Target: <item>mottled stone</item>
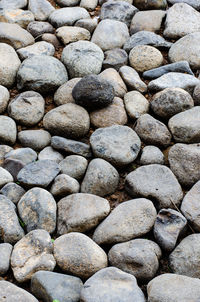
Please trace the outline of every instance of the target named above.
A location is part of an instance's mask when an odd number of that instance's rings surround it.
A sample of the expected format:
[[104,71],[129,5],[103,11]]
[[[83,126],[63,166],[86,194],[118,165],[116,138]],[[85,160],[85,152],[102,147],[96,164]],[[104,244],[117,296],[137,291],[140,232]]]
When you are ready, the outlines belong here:
[[125,108],[130,118],[135,119],[139,118],[142,115],[148,112],[149,108],[149,103],[148,101],[140,92],[136,91],[131,91],[127,93],[126,93],[124,97],[124,100]]
[[108,50],[104,52],[104,56],[105,56],[103,63],[103,67],[104,69],[109,68],[113,68],[117,70],[118,71],[122,66],[127,65],[128,61],[128,56],[125,50],[124,50],[120,48],[113,48],[115,49]]
[[28,46],[27,47],[18,49],[17,52],[21,60],[23,60],[35,55],[44,55],[53,56],[55,52],[55,50],[54,46],[50,43],[43,41],[39,41],[41,42],[36,42],[35,44]]
[[13,23],[20,25],[22,28],[26,29],[29,23],[33,21],[34,21],[34,16],[31,12],[27,10],[17,9],[4,9],[0,11],[0,22]]
[[0,168],[0,187],[2,187],[6,184],[13,181],[13,178],[11,174],[5,169],[1,167]]
[[51,194],[56,197],[63,197],[74,193],[78,193],[80,189],[80,186],[78,181],[68,175],[64,174],[60,174],[55,178],[50,190]]
[[101,72],[99,76],[104,80],[108,81],[113,87],[114,89],[115,96],[118,97],[123,98],[123,97],[127,91],[127,88],[124,82],[117,71],[113,68],[109,68]]

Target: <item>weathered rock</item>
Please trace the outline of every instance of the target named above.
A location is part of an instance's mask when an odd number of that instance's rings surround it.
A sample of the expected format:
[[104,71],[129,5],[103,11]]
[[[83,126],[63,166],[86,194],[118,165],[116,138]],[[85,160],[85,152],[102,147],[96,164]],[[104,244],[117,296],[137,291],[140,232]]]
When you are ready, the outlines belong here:
[[142,153],[139,161],[141,165],[156,164],[164,164],[164,155],[158,147],[152,146],[148,145],[150,146],[146,146],[142,149]]
[[1,0],[0,5],[0,9],[8,9],[6,8],[12,9],[16,9],[23,8],[27,6],[27,0]]
[[48,131],[42,130],[25,130],[18,133],[18,139],[22,145],[22,146],[31,148],[38,151],[44,148],[51,143],[51,136]]
[[105,58],[103,62],[103,67],[104,69],[109,68],[113,68],[117,70],[118,71],[122,66],[127,65],[128,61],[128,56],[125,50],[124,50],[120,48],[113,48],[115,49],[107,50],[104,54]]
[[15,121],[9,117],[1,115],[0,116],[0,143],[10,144],[12,145],[15,143],[16,139],[17,132],[16,125]]
[[13,178],[11,174],[5,169],[1,167],[0,168],[0,187],[2,187],[6,184],[13,181]]
[[92,34],[95,29],[96,28],[98,23],[98,19],[96,18],[85,18],[87,19],[82,19],[78,20],[75,24],[75,26],[81,27],[86,29]]
[[7,197],[10,200],[15,204],[17,204],[20,199],[25,193],[26,192],[22,187],[15,183],[9,183],[5,185],[4,185],[2,189],[1,188],[0,193]]
[[30,163],[36,160],[37,158],[37,154],[33,149],[29,148],[18,148],[16,149],[10,150],[10,151],[6,153],[4,158],[7,159],[15,159],[20,161],[26,164]]
[[80,186],[78,181],[68,175],[64,174],[60,174],[55,178],[50,190],[51,194],[54,196],[59,197],[63,197],[74,193],[78,193],[80,189]]
[[61,43],[60,42],[56,36],[55,34],[49,33],[46,33],[42,34],[41,40],[44,41],[45,41],[52,44],[55,48],[57,48],[61,47]]
[[29,24],[27,28],[27,31],[29,31],[35,39],[36,38],[40,36],[45,33],[54,33],[54,29],[52,25],[50,23],[41,21],[34,21],[30,23]]
[[147,91],[147,86],[140,78],[139,74],[132,68],[128,66],[123,66],[119,69],[119,73],[127,86],[132,89],[135,90],[139,91],[139,92],[143,93]]
[[57,89],[54,95],[54,101],[57,106],[58,106],[69,103],[75,103],[75,101],[72,95],[72,91],[75,85],[79,82],[81,78],[73,78],[62,85]]
[[62,161],[64,158],[64,156],[62,154],[55,150],[50,146],[49,146],[47,147],[46,147],[41,151],[40,152],[38,155],[38,159],[41,160],[52,160],[58,163]]
[[98,0],[81,0],[80,5],[82,7],[83,7],[88,10],[91,11],[95,10],[95,8],[96,8],[98,4]]
[[171,4],[180,3],[180,2],[182,3],[186,3],[190,5],[196,9],[196,10],[200,10],[200,5],[199,0],[169,0],[167,1]]
[[8,171],[12,176],[15,182],[16,180],[17,182],[17,176],[19,172],[23,167],[24,169],[25,164],[21,161],[9,158],[5,159],[3,164],[2,167]]
[[55,49],[53,45],[49,43],[44,41],[41,41],[29,46],[28,46],[24,48],[20,48],[17,52],[19,55],[20,59],[22,59],[23,60],[35,55],[42,55],[53,56],[55,52]]
[[4,161],[4,158],[6,154],[7,153],[11,151],[12,149],[13,151],[13,148],[7,145],[5,145],[1,144],[0,147],[0,165],[1,167]]
[[47,19],[50,15],[55,10],[53,6],[51,5],[49,1],[45,0],[29,0],[28,8],[34,15],[36,20],[43,21],[47,20]]
[[61,26],[63,27],[59,27],[56,31],[56,36],[62,41],[64,45],[66,45],[72,42],[75,42],[81,40],[90,40],[90,32],[86,29],[74,26]]
[[127,91],[127,90],[126,86],[124,82],[117,71],[113,68],[109,68],[101,72],[99,76],[104,80],[108,81],[113,87],[114,88],[115,96],[123,98],[123,97]]
[[26,29],[28,24],[33,21],[34,21],[34,16],[31,12],[27,10],[25,11],[21,9],[4,9],[0,11],[0,22],[13,23],[20,25],[22,28]]
[[87,168],[88,162],[83,156],[77,155],[71,155],[69,156],[68,156],[60,162],[59,166],[61,170],[61,173],[69,175],[69,176],[78,180],[83,178],[84,175]]
[[127,93],[126,93],[124,97],[124,102],[126,110],[130,118],[135,119],[139,118],[142,115],[148,112],[149,108],[149,103],[148,101],[140,92],[136,91],[131,91]]
[[198,106],[199,104],[200,106],[200,83],[196,86],[195,87],[193,92],[193,96],[194,104]]
[[[6,109],[9,101],[10,95],[10,94],[7,88],[1,85],[0,86],[0,114],[2,114]],[[1,74],[1,70],[0,72]]]
[[1,243],[0,246],[0,275],[2,275],[6,274],[9,269],[10,265],[10,259],[12,251],[13,248],[11,244],[7,243]]
[[133,0],[133,4],[141,10],[145,10],[158,9],[165,9],[167,5],[167,1],[165,0],[147,0],[149,1],[143,0]]

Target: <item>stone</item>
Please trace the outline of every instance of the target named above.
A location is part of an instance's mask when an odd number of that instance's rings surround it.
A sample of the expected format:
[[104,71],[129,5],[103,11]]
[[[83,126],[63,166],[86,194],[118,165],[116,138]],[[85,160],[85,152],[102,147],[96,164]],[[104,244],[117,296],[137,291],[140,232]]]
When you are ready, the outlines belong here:
[[111,248],[108,254],[109,263],[113,266],[118,268],[125,272],[130,274],[136,277],[138,281],[143,281],[151,280],[155,275],[159,267],[159,260],[162,254],[160,247],[154,242],[150,240],[144,239],[135,239],[130,241],[122,243],[118,243]]
[[79,77],[83,77],[90,74],[99,74],[101,70],[104,57],[103,52],[100,47],[93,43],[88,41],[79,41],[77,42],[71,43],[64,48],[61,59],[65,66],[66,66],[70,76],[70,78]]
[[19,172],[23,167],[24,169],[25,164],[21,161],[9,158],[8,158],[6,159],[5,159],[3,164],[2,167],[8,171],[12,176],[14,181],[17,181],[17,176]]
[[146,71],[143,73],[143,77],[147,79],[154,79],[159,77],[169,72],[176,72],[183,73],[187,73],[191,75],[194,75],[190,67],[188,62],[186,61],[181,61],[170,64],[166,64],[168,65],[161,66],[157,68]]
[[115,49],[107,50],[104,54],[105,58],[103,62],[103,68],[105,69],[110,68],[115,68],[118,72],[121,66],[127,65],[128,61],[128,56],[125,50],[124,50],[120,48],[113,48]]
[[144,235],[149,232],[152,228],[154,224],[157,215],[156,210],[152,202],[145,198],[139,198],[126,201],[118,205],[98,226],[95,230],[93,236],[93,240],[99,244],[111,244],[115,243],[124,242]]
[[64,65],[60,61],[54,57],[46,55],[35,55],[26,59],[21,65],[18,71],[17,76],[17,87],[19,90],[23,89],[36,91],[40,93],[45,93],[56,90],[60,86],[65,83],[68,79],[68,75]]
[[139,161],[140,163],[140,165],[159,164],[161,164],[161,165],[165,163],[164,156],[164,155],[158,147],[149,145],[150,146],[146,146],[142,149],[142,153]]
[[27,0],[1,0],[0,5],[0,9],[16,9],[23,8],[27,6]]
[[1,167],[4,161],[4,158],[6,154],[7,153],[12,150],[13,150],[13,148],[7,145],[0,144],[0,165]]
[[26,192],[20,185],[11,182],[3,186],[3,187],[0,191],[0,193],[7,197],[7,198],[15,204],[17,204],[20,199],[25,193]]
[[167,1],[165,0],[147,0],[149,1],[143,0],[133,0],[133,3],[138,9],[143,10],[160,9],[166,9],[167,5]]
[[105,199],[98,196],[92,194],[82,193],[76,193],[62,199],[58,202],[58,213],[57,232],[60,236],[66,233],[75,232],[85,232],[89,231],[95,227],[108,215],[110,211],[110,207],[109,202]]
[[133,197],[141,197],[150,198],[158,209],[171,207],[170,208],[178,207],[180,205],[183,195],[181,187],[178,181],[175,176],[169,168],[163,165],[157,164],[152,164],[150,165],[142,166],[127,175],[125,181],[125,188],[128,193]]
[[25,131],[20,131],[18,134],[18,139],[22,145],[22,146],[27,147],[29,147],[37,151],[40,151],[51,143],[51,136],[48,131],[42,130],[23,130]]
[[75,103],[75,101],[72,95],[72,91],[75,86],[80,80],[82,78],[73,78],[62,85],[57,89],[54,95],[54,101],[57,106],[63,105],[69,103]]
[[[0,86],[0,114],[4,113],[4,112],[6,109],[10,98],[10,94],[7,88],[1,85]],[[1,70],[0,72],[1,74]]]
[[170,118],[168,125],[169,128],[172,134],[174,139],[176,142],[189,143],[199,143],[200,139],[200,129],[199,125],[200,115],[200,106],[196,106],[181,113],[179,113]]
[[126,112],[124,106],[123,100],[121,98],[115,97],[113,100],[112,104],[111,104],[104,108],[95,110],[90,113],[90,117],[91,123],[95,128],[108,127],[114,125],[125,125],[128,121]]
[[70,103],[68,103],[51,110],[44,116],[43,120],[43,124],[45,128],[46,129],[52,134],[56,135],[60,135],[64,137],[71,138],[78,138],[82,137],[88,133],[90,125],[90,120],[88,112],[82,107],[76,104]]
[[123,1],[115,1],[111,0],[111,1],[104,3],[101,8],[100,19],[102,20],[106,19],[110,19],[120,21],[124,23],[129,27],[132,19],[135,14],[138,10],[137,8],[127,2]]
[[136,91],[131,91],[127,93],[126,93],[124,97],[124,102],[125,108],[129,117],[132,119],[136,119],[138,118],[149,111],[149,103],[148,101],[140,92]]
[[157,32],[160,30],[163,19],[165,17],[166,13],[165,11],[161,10],[149,10],[147,11],[142,11],[136,12],[136,13],[133,17],[130,26],[130,34],[132,35],[140,31],[146,31]]
[[39,299],[41,299],[46,302],[52,301],[75,302],[79,301],[81,289],[82,289],[83,285],[82,281],[78,278],[73,276],[52,272],[44,271],[38,271],[32,276],[31,281],[31,292]]
[[186,91],[180,88],[167,88],[159,92],[154,95],[152,100],[150,103],[151,108],[156,115],[162,118],[166,118],[168,119],[175,115],[179,113],[190,109],[194,106],[194,102],[190,94]]
[[200,83],[196,85],[194,89],[193,94],[194,105],[198,106],[199,104],[200,106]]
[[55,34],[49,33],[44,33],[43,35],[42,33],[41,40],[43,41],[47,41],[45,42],[51,43],[57,50],[60,46],[61,48],[61,44],[60,42],[56,36]]
[[191,93],[193,92],[194,88],[198,83],[199,85],[199,79],[198,79],[192,75],[188,74],[181,73],[175,72],[169,72],[154,80],[150,81],[148,85],[148,89],[151,91],[160,91],[165,89],[166,88],[181,88]]
[[65,7],[65,6],[67,7],[70,6],[68,7],[73,6],[71,7],[78,5],[80,1],[81,0],[56,0],[56,1],[61,7]]
[[198,32],[200,29],[200,13],[195,10],[194,8],[189,5],[185,3],[177,3],[172,6],[172,7],[168,9],[166,16],[165,27],[165,29],[163,33],[164,36],[171,39],[178,39],[186,35],[194,32]]
[[53,245],[51,241],[51,237],[47,231],[40,229],[34,230],[30,232],[15,244],[12,254],[11,259],[11,267],[13,271],[14,276],[18,283],[24,282],[30,280],[34,273],[41,270],[46,271],[53,271],[56,264],[55,260],[52,253],[53,251]]
[[9,116],[13,118],[16,122],[22,125],[28,126],[32,126],[37,124],[43,117],[45,112],[45,101],[42,96],[38,93],[33,91],[27,91],[22,93],[21,93],[14,98],[9,104],[8,106],[8,110]]
[[191,300],[192,301],[198,301],[198,300],[200,296],[200,292],[199,287],[200,283],[199,279],[195,278],[191,278],[189,277],[176,274],[163,274],[159,276],[158,276],[148,283],[147,289],[149,302],[162,302],[164,301],[169,302],[173,301],[174,302],[180,302],[178,301],[186,302]]
[[81,185],[81,192],[84,193],[88,193],[104,197],[105,196],[113,193],[116,191],[119,181],[119,175],[116,169],[109,163],[103,159],[99,158],[97,158],[92,160],[89,164],[85,175]]
[[92,34],[95,29],[96,28],[98,23],[98,19],[96,18],[87,18],[85,19],[81,19],[77,21],[76,20],[75,26],[87,29],[91,34]]
[[169,256],[169,264],[171,269],[173,273],[183,275],[190,277],[197,278],[200,276],[198,267],[199,267],[199,256],[200,249],[199,242],[200,234],[193,234],[184,238]]
[[30,22],[27,28],[27,31],[31,33],[34,38],[36,38],[40,36],[45,33],[54,33],[54,29],[52,25],[50,23],[42,21],[32,21],[34,22]]
[[81,301],[86,302],[90,302],[95,301],[97,295],[101,301],[107,302],[111,301],[120,302],[129,302],[134,301],[141,302],[145,302],[146,300],[142,291],[137,284],[137,281],[135,277],[120,270],[120,269],[113,267],[110,267],[103,269],[96,273],[91,278],[87,280],[81,292]]
[[25,235],[24,231],[20,225],[17,214],[16,213],[16,208],[14,204],[6,197],[4,195],[0,195],[0,236],[1,240],[5,243],[15,244],[17,242]]
[[12,150],[5,154],[5,159],[15,159],[20,161],[26,164],[30,163],[36,160],[37,158],[37,154],[33,149],[29,148],[18,148],[14,150]]
[[161,52],[157,49],[154,47],[147,45],[140,45],[136,46],[130,51],[129,56],[129,60],[131,67],[133,67],[136,71],[141,72],[142,72],[156,68],[162,65],[163,61],[163,57]]
[[199,0],[169,0],[167,1],[171,4],[180,3],[180,2],[182,3],[186,3],[190,5],[196,9],[196,10],[200,10],[200,5]]
[[124,43],[129,39],[129,35],[128,28],[126,24],[120,21],[115,20],[105,19],[100,22],[97,26],[92,36],[92,37],[91,41],[96,44],[104,51],[116,48],[120,48],[123,47]]
[[0,22],[13,23],[20,25],[22,28],[26,29],[29,23],[33,21],[34,21],[34,16],[31,12],[27,10],[17,9],[4,9],[0,11]]
[[[0,85],[2,85],[8,88],[9,88],[15,83],[17,72],[21,63],[14,49],[9,45],[5,43],[0,43],[0,55],[1,59],[0,64]],[[2,104],[1,106],[1,111],[2,109]],[[12,62],[12,64],[9,63]]]
[[170,49],[168,55],[170,62],[175,63],[173,62],[178,62],[184,60],[188,61],[188,62],[192,68],[196,69],[200,68],[200,57],[199,53],[200,49],[199,44],[200,38],[200,34],[199,32],[195,32],[187,35],[183,37],[174,43]]
[[81,19],[89,18],[90,16],[86,9],[81,7],[66,7],[54,11],[49,17],[49,21],[53,26],[57,28],[63,26],[68,25],[72,26],[75,22]]
[[176,245],[178,240],[185,230],[186,228],[187,223],[187,219],[179,212],[172,209],[161,209],[158,214],[154,225],[154,236],[157,242],[162,249],[168,252],[170,252],[174,249]]
[[60,163],[64,158],[64,156],[62,154],[55,150],[50,146],[46,147],[41,151],[40,152],[38,155],[38,159],[41,160],[51,160],[57,162],[55,163]]
[[88,165],[88,161],[82,156],[78,155],[72,155],[68,156],[60,162],[59,166],[61,170],[61,173],[68,175],[73,178],[77,179],[78,180],[82,179],[86,171]]
[[145,93],[147,90],[147,85],[141,80],[139,75],[136,70],[135,70],[129,66],[123,66],[119,69],[119,73],[126,85],[132,90],[136,90],[140,92],[141,93]]
[[39,41],[41,42],[37,42],[34,44],[21,49],[17,50],[17,52],[21,60],[23,60],[35,55],[42,55],[53,56],[55,52],[55,50],[54,46],[50,43],[43,41]]
[[34,187],[36,188],[31,189],[24,194],[20,200],[17,205],[19,215],[25,226],[28,233],[33,230],[38,229],[43,229],[50,233],[50,234],[54,232],[56,227],[56,210],[57,208],[56,203],[52,195],[47,191],[41,188]]
[[113,86],[115,95],[117,97],[123,98],[126,92],[127,92],[127,88],[124,82],[117,71],[113,68],[108,68],[100,73],[99,77],[103,79],[101,80],[105,80],[107,81]]
[[61,26],[63,27],[59,27],[56,31],[56,36],[61,40],[64,45],[66,45],[72,42],[75,42],[81,40],[90,40],[90,32],[86,29],[74,26]]
[[[170,149],[168,157],[170,168],[176,176],[181,184],[185,186],[190,187],[195,184],[199,179],[200,181],[200,174],[199,169],[197,169],[199,162],[200,148],[199,144],[184,144],[178,143],[173,146]],[[181,153],[181,158],[180,156]]]
[[[101,5],[106,2],[110,0],[99,0],[99,5]],[[124,0],[124,1],[129,3],[132,4],[133,2],[133,0]],[[113,0],[116,1],[122,1],[120,0]]]
[[98,0],[81,0],[80,5],[80,7],[83,7],[88,10],[91,11],[95,10],[95,8],[96,8],[98,4]]
[[13,145],[16,141],[17,130],[15,121],[11,118],[6,116],[0,115],[0,143],[10,144]]
[[171,135],[168,129],[165,124],[156,119],[149,114],[145,114],[141,115],[137,120],[137,122],[134,130],[135,130],[141,140],[147,144],[150,144],[165,147],[169,146],[171,142]]
[[50,15],[51,14],[55,11],[54,7],[51,5],[49,1],[45,0],[29,0],[28,8],[34,15],[36,20],[40,21],[44,21],[47,20]]
[[0,42],[2,43],[6,43],[12,46],[13,48],[18,49],[32,44],[35,42],[33,36],[27,31],[17,24],[13,24],[2,22],[0,22]]
[[90,137],[90,142],[93,152],[96,157],[102,158],[107,161],[116,166],[124,166],[133,162],[136,158],[140,150],[141,142],[136,132],[127,126],[116,125],[108,127],[96,129]]
[[123,47],[123,49],[129,53],[133,47],[140,45],[148,45],[159,48],[160,47],[169,49],[172,45],[172,43],[167,41],[162,37],[161,36],[149,31],[147,31],[143,30],[145,31],[140,31],[132,35],[131,36],[125,43]]
[[56,197],[62,197],[79,192],[80,188],[79,182],[75,179],[65,174],[60,174],[55,178],[50,190],[51,194]]
[[9,269],[10,265],[10,259],[12,251],[13,248],[11,244],[7,243],[1,243],[0,246],[0,275],[2,275],[6,274]]
[[63,235],[58,238],[54,241],[54,256],[56,260],[58,266],[64,271],[84,279],[88,278],[101,269],[107,267],[107,256],[105,252],[91,239],[87,236],[81,233],[75,232],[71,232],[71,233]]

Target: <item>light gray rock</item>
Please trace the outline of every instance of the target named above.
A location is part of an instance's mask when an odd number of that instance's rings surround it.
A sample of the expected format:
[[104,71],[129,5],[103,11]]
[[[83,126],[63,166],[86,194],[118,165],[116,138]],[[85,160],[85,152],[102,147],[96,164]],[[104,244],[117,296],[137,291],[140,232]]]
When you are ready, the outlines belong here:
[[198,106],[199,104],[200,106],[200,83],[196,86],[195,87],[193,92],[193,96],[194,104]]
[[190,5],[196,9],[196,10],[200,10],[200,5],[199,0],[169,0],[167,1],[171,4],[180,3],[186,3]]
[[10,259],[12,251],[13,248],[11,244],[7,243],[1,243],[0,246],[0,275],[2,275],[6,274],[9,269],[10,265]]
[[54,95],[54,101],[57,106],[63,105],[69,103],[75,103],[75,101],[72,95],[72,91],[75,85],[79,82],[81,78],[73,78],[62,85],[57,89]]
[[27,10],[17,9],[4,9],[0,11],[0,22],[4,22],[13,24],[14,23],[19,25],[23,28],[24,28],[25,30],[30,22],[34,21],[34,16],[31,12]]
[[75,42],[81,40],[90,40],[91,34],[90,36],[90,32],[86,29],[74,26],[61,26],[63,27],[59,27],[56,31],[56,36],[61,40],[64,45],[66,45],[72,42]]
[[65,6],[67,7],[70,6],[68,7],[73,6],[71,7],[78,5],[80,1],[81,0],[56,0],[57,3],[62,7],[62,6],[65,7]]
[[183,195],[182,189],[175,176],[169,168],[163,165],[156,164],[153,164],[140,167],[128,174],[125,180],[125,188],[131,196],[136,197],[144,197],[149,198],[153,200],[157,208],[167,208],[169,207],[174,208],[174,205],[178,207],[182,199]]
[[63,197],[74,193],[78,193],[80,189],[80,186],[78,181],[68,175],[64,174],[60,174],[55,178],[50,190],[51,194],[56,197]]
[[[6,109],[9,101],[10,95],[10,94],[7,88],[1,85],[0,86],[0,114],[2,114]],[[1,74],[1,70],[0,72]]]
[[75,24],[75,26],[81,27],[86,29],[92,34],[96,27],[97,27],[98,23],[98,19],[96,18],[85,18],[87,19],[82,19],[78,20]]
[[88,10],[91,11],[95,10],[95,8],[96,8],[98,4],[98,0],[81,0],[80,5],[82,7],[83,7]]
[[12,253],[11,260],[11,266],[15,278],[19,283],[24,282],[30,280],[34,273],[41,270],[46,271],[53,271],[56,264],[56,262],[52,254],[53,250],[53,245],[51,241],[51,238],[48,232],[39,228],[38,230],[34,230],[30,232],[19,241],[15,245]]
[[13,178],[11,174],[5,169],[1,167],[0,168],[0,187],[2,187],[6,184],[13,181]]
[[149,232],[152,228],[154,224],[156,217],[156,210],[153,204],[150,200],[143,198],[133,199],[122,203],[115,208],[109,215],[105,220],[103,220],[95,230],[93,236],[93,240],[99,244],[109,244],[127,241],[140,236],[144,235]]
[[108,215],[110,211],[110,207],[109,202],[105,199],[95,195],[91,194],[81,193],[76,193],[78,194],[73,194],[60,200],[58,203],[58,214],[57,231],[59,235],[72,232],[87,232],[95,227]]
[[21,60],[23,60],[35,55],[44,55],[53,56],[55,52],[55,50],[54,46],[50,43],[43,41],[41,41],[29,46],[26,46],[28,47],[18,49],[17,52]]
[[145,146],[142,150],[141,156],[139,161],[141,165],[156,164],[164,164],[164,155],[159,148],[155,146],[152,146],[148,145],[150,146]]
[[104,80],[108,81],[113,87],[114,88],[115,96],[118,97],[123,98],[123,97],[127,91],[127,88],[124,82],[117,71],[113,68],[109,68],[101,72],[99,76]]
[[1,0],[0,5],[0,9],[7,9],[7,8],[11,9],[15,9],[24,8],[27,4],[27,0]]
[[140,92],[136,91],[131,91],[127,93],[126,93],[124,97],[124,100],[125,108],[130,118],[135,119],[139,118],[142,115],[148,112],[149,108],[149,103],[148,101]]
[[35,39],[45,33],[54,33],[54,28],[50,23],[42,21],[32,21],[34,22],[30,22],[27,28],[27,31],[29,31]]
[[136,70],[135,70],[129,66],[123,66],[119,69],[119,73],[125,83],[130,89],[140,91],[138,92],[143,93],[147,91],[147,85],[141,80],[139,75]]
[[34,15],[36,20],[43,21],[47,20],[51,13],[53,13],[55,10],[53,6],[51,5],[49,1],[45,0],[29,0],[28,8]]
[[17,204],[20,199],[25,193],[26,192],[22,187],[15,183],[12,183],[12,182],[3,186],[3,187],[0,191],[0,193],[7,197],[10,200],[15,204]]
[[109,68],[113,68],[117,70],[118,71],[122,66],[127,65],[128,61],[128,56],[125,50],[124,50],[120,48],[113,48],[115,49],[107,50],[104,54],[105,58],[103,62],[103,67],[104,69]]
[[68,156],[60,162],[59,166],[61,171],[61,173],[66,174],[73,178],[78,179],[76,180],[82,179],[86,171],[88,165],[88,161],[82,156],[78,155],[72,155]]
[[43,34],[42,35],[41,40],[50,43],[57,49],[61,47],[61,43],[60,42],[56,36],[55,34],[49,33],[45,33]]
[[56,162],[56,163],[60,163],[64,158],[64,156],[59,152],[55,150],[50,146],[46,147],[41,151],[40,152],[38,155],[38,159],[41,160],[52,160]]
[[11,118],[6,116],[1,115],[0,118],[0,143],[10,144],[13,145],[16,141],[17,130],[15,121]]
[[37,151],[39,151],[46,147],[46,146],[50,145],[51,141],[51,136],[48,131],[42,130],[23,130],[25,131],[20,131],[18,134],[18,139],[22,145],[22,146],[27,147],[29,147]]

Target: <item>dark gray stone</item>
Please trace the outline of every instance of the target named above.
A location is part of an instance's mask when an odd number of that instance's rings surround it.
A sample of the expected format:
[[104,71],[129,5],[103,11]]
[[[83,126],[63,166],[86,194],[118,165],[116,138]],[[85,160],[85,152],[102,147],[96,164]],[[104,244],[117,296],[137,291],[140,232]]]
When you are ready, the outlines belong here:
[[61,170],[61,173],[66,174],[78,180],[83,178],[84,175],[86,171],[88,165],[88,161],[82,156],[78,155],[71,155],[69,156],[68,156],[59,163],[59,166]]
[[32,23],[31,21],[27,27],[27,31],[29,31],[35,39],[36,38],[40,36],[45,33],[54,33],[54,29],[52,25],[50,23],[41,21],[33,21]]
[[186,3],[190,5],[196,9],[196,10],[200,10],[200,4],[199,0],[169,0],[167,1],[171,4],[180,3]]
[[149,1],[143,0],[133,0],[134,5],[139,9],[141,10],[145,10],[162,9],[166,9],[167,5],[167,0],[147,0]]
[[15,159],[20,161],[26,164],[30,163],[36,160],[37,158],[37,154],[33,149],[29,148],[19,148],[12,150],[5,154],[5,159]]
[[6,274],[9,269],[10,265],[10,259],[12,251],[13,248],[11,244],[7,243],[1,243],[0,246],[0,275],[2,275]]
[[17,176],[19,172],[23,167],[24,169],[25,164],[22,161],[10,158],[6,158],[8,159],[5,159],[3,164],[2,167],[8,171],[12,176],[15,182],[16,180],[17,182]]
[[15,204],[17,204],[20,199],[25,193],[26,191],[19,185],[15,183],[7,183],[0,191],[0,193],[7,197],[10,200]]
[[[2,114],[6,109],[9,101],[10,95],[10,94],[7,88],[1,85],[0,86],[0,114]],[[1,66],[0,68],[1,70]]]
[[3,300],[11,302],[15,302],[16,300],[22,302],[39,302],[36,298],[25,290],[17,286],[10,282],[3,280],[1,280],[0,283],[0,298],[3,302]]
[[[127,65],[128,61],[128,56],[125,50],[119,48],[115,48],[110,50],[105,51],[104,55],[105,57],[103,63],[103,67],[104,69],[109,68],[113,68],[117,70],[118,71],[122,66]],[[116,1],[115,3],[117,3]]]
[[40,21],[44,21],[48,19],[49,15],[55,10],[53,6],[51,5],[49,1],[45,0],[29,0],[28,8],[34,15],[36,20]]
[[23,130],[25,131],[20,131],[18,134],[18,139],[22,145],[22,146],[31,148],[37,151],[39,151],[49,145],[50,145],[51,141],[51,137],[50,133],[44,130]]

